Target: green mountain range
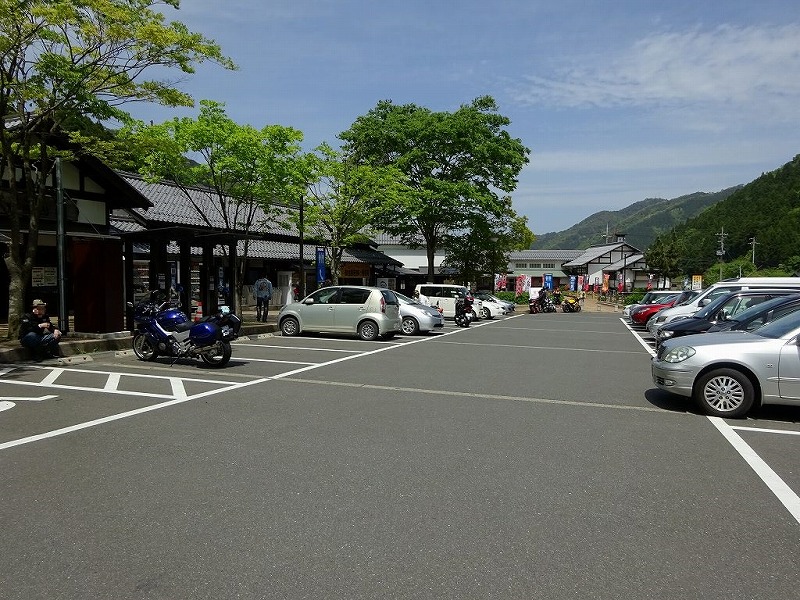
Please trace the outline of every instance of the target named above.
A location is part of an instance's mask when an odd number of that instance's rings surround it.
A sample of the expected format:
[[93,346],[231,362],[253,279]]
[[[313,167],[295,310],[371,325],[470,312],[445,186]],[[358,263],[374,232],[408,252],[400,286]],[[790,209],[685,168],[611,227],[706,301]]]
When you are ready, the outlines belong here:
[[676,227],[663,241],[673,247],[673,253],[680,257],[679,264],[683,273],[701,273],[719,262],[719,252],[725,264],[735,260],[743,260],[759,269],[780,268],[795,271],[800,265],[800,154],[780,168],[763,174],[725,199]]
[[530,249],[582,249],[605,242],[607,233],[611,237],[617,232],[625,233],[626,241],[634,247],[645,250],[659,234],[664,233],[698,215],[708,208],[726,199],[743,186],[739,185],[713,193],[698,192],[672,199],[650,198],[637,202],[617,211],[602,211],[595,213],[565,231],[538,234]]

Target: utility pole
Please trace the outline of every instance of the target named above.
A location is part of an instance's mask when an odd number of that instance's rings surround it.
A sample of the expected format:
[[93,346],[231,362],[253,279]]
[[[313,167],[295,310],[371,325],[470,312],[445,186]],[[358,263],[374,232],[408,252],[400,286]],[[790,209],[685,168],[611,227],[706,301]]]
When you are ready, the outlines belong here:
[[755,267],[755,247],[757,243],[754,235],[749,241],[750,241],[750,245],[752,246],[752,262]]
[[722,280],[722,270],[724,258],[725,249],[724,248],[724,242],[725,238],[729,235],[724,232],[724,226],[723,226],[720,233],[716,234],[719,240],[719,248],[716,253],[719,258],[720,262],[720,272],[719,279]]

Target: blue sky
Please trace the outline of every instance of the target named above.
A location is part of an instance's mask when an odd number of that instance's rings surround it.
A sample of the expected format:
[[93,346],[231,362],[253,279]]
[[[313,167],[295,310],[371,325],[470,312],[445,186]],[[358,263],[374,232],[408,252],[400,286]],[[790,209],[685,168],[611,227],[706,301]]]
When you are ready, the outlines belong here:
[[[336,145],[336,136],[383,99],[420,105],[436,111],[451,111],[481,95],[491,95],[512,122],[508,131],[531,149],[530,163],[524,168],[513,196],[515,211],[526,216],[534,233],[563,230],[599,210],[616,210],[648,197],[672,198],[698,191],[712,192],[749,181],[784,164],[800,153],[800,7],[795,0],[674,0],[658,3],[642,1],[424,0],[183,0],[180,11],[165,10],[166,15],[217,41],[240,68],[233,73],[206,63],[178,86],[196,98],[224,102],[231,119],[258,127],[275,123],[303,130],[308,151],[323,141]],[[141,105],[127,107],[135,117],[160,122],[175,116],[195,116],[197,111]]]

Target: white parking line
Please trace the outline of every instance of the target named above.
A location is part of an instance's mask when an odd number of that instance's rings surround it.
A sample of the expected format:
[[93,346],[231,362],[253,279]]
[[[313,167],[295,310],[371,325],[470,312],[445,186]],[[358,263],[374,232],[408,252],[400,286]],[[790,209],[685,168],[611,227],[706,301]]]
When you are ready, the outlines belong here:
[[[366,352],[351,355],[316,364],[314,364],[266,378],[261,378],[241,383],[232,384],[220,381],[184,378],[188,381],[215,382],[213,383],[229,384],[225,387],[188,396],[179,388],[173,387],[174,398],[164,402],[78,424],[44,433],[14,440],[0,444],[0,451],[10,448],[34,442],[59,436],[119,420],[158,410],[197,399],[273,380],[281,379],[297,373],[303,372],[356,358],[390,350],[410,344],[418,343],[434,338],[419,338],[410,341],[397,344],[388,345]],[[182,387],[182,379],[162,376],[134,374],[130,376],[173,380],[179,379]],[[27,385],[42,385],[32,382],[22,382],[8,381],[0,379],[0,383],[17,383]],[[103,391],[96,388],[83,388],[68,386],[60,386],[66,389],[87,389],[93,391]],[[73,371],[109,374],[108,372],[73,369]],[[451,335],[464,330],[460,329],[442,335]],[[141,395],[132,393],[125,392],[131,395]],[[110,393],[121,393],[117,392],[109,390]],[[150,398],[158,395],[150,394]],[[63,372],[68,369],[58,369]]]
[[[707,417],[716,428],[742,457],[792,515],[799,524],[800,522],[800,498],[750,446],[736,433],[735,429],[773,434],[800,435],[800,432],[740,426],[730,426],[720,417]],[[632,329],[624,319],[619,319],[648,351],[654,357],[655,352],[636,331]]]
[[276,345],[268,344],[235,343],[236,346],[265,348],[270,349],[278,349],[299,350],[312,351],[346,353],[358,353],[362,351],[358,350],[346,350],[342,349],[320,348]]
[[620,322],[630,331],[639,342],[647,351],[651,356],[655,356],[656,353],[654,349],[639,335],[638,331],[634,330],[627,322],[624,318],[620,318]]
[[707,417],[711,422],[729,442],[782,503],[799,524],[800,522],[800,498],[738,434],[722,419],[718,417]]

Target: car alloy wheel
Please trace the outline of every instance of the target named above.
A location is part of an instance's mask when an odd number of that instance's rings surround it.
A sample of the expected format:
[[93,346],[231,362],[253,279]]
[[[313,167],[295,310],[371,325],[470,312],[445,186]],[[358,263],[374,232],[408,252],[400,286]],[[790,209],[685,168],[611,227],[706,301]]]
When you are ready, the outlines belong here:
[[297,320],[293,317],[286,317],[280,324],[282,335],[287,336],[294,336],[298,335],[299,331],[299,324]]
[[404,317],[402,321],[402,332],[407,335],[416,335],[419,331],[419,326],[416,320],[412,317]]
[[379,334],[379,329],[376,323],[370,320],[366,320],[359,324],[358,329],[358,334],[361,339],[367,341],[372,341],[378,338]]
[[744,416],[754,404],[755,394],[752,382],[742,373],[736,370],[727,368],[720,368],[705,374],[697,382],[695,388],[695,400],[703,411],[708,415],[730,418],[736,418]]

